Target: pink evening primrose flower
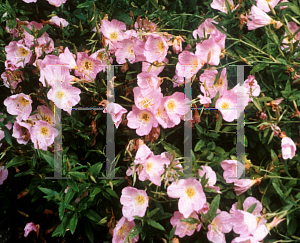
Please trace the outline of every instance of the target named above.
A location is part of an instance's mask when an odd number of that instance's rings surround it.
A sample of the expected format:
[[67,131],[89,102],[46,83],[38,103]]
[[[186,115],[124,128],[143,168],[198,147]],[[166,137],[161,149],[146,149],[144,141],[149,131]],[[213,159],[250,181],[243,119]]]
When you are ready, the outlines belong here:
[[30,232],[33,231],[37,232],[37,229],[34,223],[32,222],[28,223],[27,223],[24,229],[24,237],[27,237]]
[[205,40],[201,43],[196,44],[196,50],[195,55],[196,55],[205,63],[209,63],[207,64],[216,66],[219,65],[220,60],[221,48],[214,40],[212,37],[211,39],[207,40]]
[[165,110],[169,117],[171,121],[175,123],[175,125],[178,125],[180,123],[181,117],[182,116],[184,116],[186,112],[186,107],[185,103],[187,102],[185,98],[185,94],[181,92],[176,92],[172,95],[167,97],[164,102],[164,106]]
[[[178,160],[174,160],[173,162],[169,164],[168,168],[171,167],[173,168],[170,170],[168,170],[167,177],[164,179],[171,182],[175,181],[174,177],[178,177],[177,169],[183,173],[183,168],[181,164],[180,164]],[[167,152],[164,152],[160,155],[164,158],[168,158],[170,161],[170,163],[172,159],[172,155]]]
[[[247,91],[246,93],[255,97],[259,96],[261,90],[260,87],[255,79],[255,76],[251,75],[249,75],[247,79],[246,79],[244,83],[244,87],[245,87]],[[249,101],[252,101],[252,98],[249,98]]]
[[169,117],[164,106],[165,101],[169,98],[167,97],[163,97],[161,100],[159,107],[157,109],[157,113],[156,111],[155,117],[158,122],[162,127],[166,129],[167,128],[171,128],[175,126],[176,125]]
[[256,4],[258,8],[264,11],[265,12],[269,12],[270,10],[269,5],[273,8],[278,4],[280,0],[256,0],[257,4]]
[[154,115],[157,109],[160,104],[160,101],[163,97],[163,93],[162,95],[160,87],[156,89],[152,89],[154,90],[150,93],[146,95],[143,95],[142,89],[139,87],[134,87],[133,89],[134,97],[134,101],[136,106],[141,110],[146,110],[144,109],[151,111]]
[[142,164],[143,162],[144,161],[151,156],[153,156],[154,155],[152,151],[149,148],[149,147],[144,144],[140,144],[136,154],[134,162],[137,166],[137,164]]
[[47,94],[48,99],[54,102],[57,107],[66,111],[71,115],[72,107],[79,103],[81,90],[66,83],[60,83],[63,85],[56,87],[56,86],[51,88],[49,92]]
[[17,67],[22,67],[23,69],[28,62],[29,62],[32,55],[32,51],[24,45],[16,41],[11,41],[8,46],[5,47],[5,50],[7,54],[6,56],[7,60],[11,61],[11,63]]
[[139,109],[134,105],[133,104],[132,111],[129,112],[127,116],[128,121],[127,126],[132,129],[136,129],[136,131],[137,135],[141,136],[148,135],[153,127],[157,127],[158,125],[158,123],[151,112],[147,110],[141,110]]
[[115,103],[108,103],[106,107],[103,111],[103,113],[107,113],[108,112],[111,116],[114,123],[116,127],[117,128],[118,128],[122,120],[122,115],[128,112],[127,111],[127,110],[120,105]]
[[[113,236],[112,243],[124,243],[125,240],[127,236],[135,225],[134,221],[129,221],[123,216],[118,222],[113,231]],[[132,239],[131,240],[132,243],[134,243],[138,241],[139,239],[139,234]]]
[[226,243],[225,237],[224,233],[229,233],[232,229],[231,219],[231,215],[228,212],[222,211],[218,209],[217,211],[218,215],[215,217],[210,225],[208,225],[208,229],[207,236],[208,240],[214,243]]
[[105,37],[109,39],[112,43],[117,43],[115,42],[123,40],[124,31],[126,31],[126,27],[125,23],[119,21],[115,19],[111,20],[113,21],[104,20],[106,19],[102,20],[101,31]]
[[189,217],[193,211],[197,211],[203,208],[204,205],[206,201],[206,197],[204,193],[201,185],[199,181],[194,178],[190,178],[188,179],[181,179],[177,182],[173,182],[169,187],[168,185],[167,192],[168,196],[172,198],[179,198],[178,207],[180,213],[182,213],[185,218]]
[[153,155],[144,160],[143,163],[143,169],[140,173],[139,176],[139,180],[144,181],[148,179],[149,180],[154,184],[158,186],[161,186],[161,177],[160,177],[164,172],[164,165],[166,165],[170,164],[170,160],[161,156],[162,155]]
[[252,5],[247,24],[248,28],[248,30],[252,30],[271,24],[275,24],[277,29],[278,29],[283,25],[279,22],[281,21],[275,21],[265,13],[265,12],[254,5]]
[[85,52],[78,52],[77,57],[77,63],[78,69],[75,70],[75,75],[80,76],[80,77],[88,80],[89,81],[93,81],[89,78],[95,79],[98,72],[100,72],[102,68],[101,67],[102,63],[99,60],[89,57],[87,53]]
[[181,77],[176,74],[172,79],[173,83],[173,88],[178,87],[181,85],[183,85],[185,83],[184,78],[185,77]]
[[42,120],[38,120],[40,121],[36,121],[34,126],[32,127],[31,132],[31,139],[34,144],[35,149],[41,149],[47,151],[47,147],[53,144],[55,136],[55,132],[53,127],[47,122]]
[[[297,24],[292,21],[289,21],[287,26],[289,31],[291,32],[291,34],[288,32],[285,33],[286,35],[282,42],[283,44],[281,48],[281,49],[285,49],[287,46],[290,47],[290,45],[294,43],[298,40],[300,40],[300,32],[298,32],[295,36],[294,34],[298,31],[299,27]],[[291,36],[294,35],[294,37]],[[300,46],[300,44],[297,45]]]
[[[288,8],[288,6],[280,6],[279,8],[280,10]],[[287,3],[290,1],[286,0],[281,0],[280,3]]]
[[281,131],[280,127],[279,127],[274,124],[273,124],[270,126],[272,130],[274,133],[274,137],[278,136]]
[[118,64],[122,64],[126,63],[126,58],[132,64],[135,60],[136,55],[133,49],[133,47],[135,43],[133,40],[127,39],[123,39],[117,43],[117,49],[115,52],[116,60]]
[[54,7],[60,7],[62,3],[63,4],[68,0],[46,0],[50,3],[49,4],[56,6]]
[[196,96],[201,100],[199,100],[200,104],[207,105],[209,105],[211,102],[211,98],[206,96],[200,95]]
[[31,116],[29,118],[33,120],[34,122],[38,120],[43,120],[47,122],[51,125],[54,126],[55,124],[55,119],[53,111],[47,107],[43,105],[39,105],[41,106],[38,106],[35,112],[39,112],[38,113]]
[[[184,217],[179,211],[175,211],[173,217],[171,217],[170,222],[173,227],[175,227],[176,225],[175,235],[177,235],[181,238],[182,238],[187,235],[190,236],[194,234],[195,230],[200,231],[202,225],[201,224],[191,224],[187,222],[179,221],[182,219],[184,219]],[[187,218],[193,218],[199,220],[199,218],[196,212],[192,212],[192,214]]]
[[143,190],[139,190],[133,187],[127,186],[122,190],[122,194],[120,200],[120,201],[123,206],[122,211],[123,215],[128,221],[132,221],[134,220],[133,216],[137,216],[142,217],[144,216],[148,206],[148,198],[147,193]]
[[61,25],[64,27],[68,26],[69,24],[66,20],[57,16],[53,16],[49,21],[49,23],[56,26],[60,28],[60,24]]
[[37,2],[37,0],[22,0],[26,3],[33,3]]
[[[200,78],[201,85],[200,89],[202,93],[211,98],[214,98],[218,91],[220,93],[220,97],[224,96],[223,95],[227,90],[228,85],[227,81],[226,68],[224,68],[221,73],[219,80],[214,84],[218,71],[215,69],[207,69],[201,74],[199,80]],[[207,91],[209,94],[206,93],[205,86],[206,86]]]
[[[227,13],[228,11],[227,7],[226,6],[225,0],[213,0],[213,1],[210,6],[211,6],[211,8],[218,10],[222,12]],[[229,6],[230,4],[231,11],[233,11],[239,6],[238,4],[235,8],[233,1],[232,0],[228,0]]]
[[208,180],[208,185],[205,185],[215,190],[219,193],[221,193],[219,187],[213,186],[216,184],[217,180],[216,174],[212,169],[210,166],[201,166],[202,170],[200,169],[197,170],[200,177],[203,177],[205,173],[207,175],[205,176]]
[[142,29],[143,31],[147,30],[146,31],[154,32],[157,27],[158,26],[154,23],[145,19],[140,19],[139,22],[135,22],[134,26],[136,30],[137,29]]
[[256,179],[238,179],[238,180],[234,182],[234,190],[237,196],[238,196],[244,193],[245,192],[254,185],[257,181]]
[[257,227],[257,223],[256,216],[248,212],[240,210],[235,210],[232,214],[231,212],[232,219],[231,217],[231,222],[233,229],[234,233],[244,235],[250,235]]
[[96,59],[100,61],[101,61],[101,65],[99,67],[100,71],[99,72],[103,71],[104,73],[107,68],[108,68],[107,63],[108,65],[108,61],[110,61],[110,63],[113,63],[113,59],[110,57],[110,53],[105,50],[105,48],[103,48],[94,53],[90,55],[91,58]]
[[242,174],[244,170],[244,165],[240,162],[236,160],[225,160],[221,162],[221,167],[224,169],[223,176],[226,181],[226,183],[232,183],[238,180],[238,179]]
[[29,116],[32,110],[31,103],[32,105],[32,101],[30,97],[30,96],[23,94],[25,93],[21,93],[19,94],[13,95],[9,97],[4,100],[4,105],[7,106],[7,112],[12,115],[17,115],[16,119],[17,121],[26,120]]
[[8,176],[8,170],[3,168],[6,168],[4,166],[0,166],[0,185],[2,185],[7,178]]
[[[64,66],[65,67],[70,68],[68,69],[73,69],[77,68],[77,65],[75,59],[76,56],[72,53],[70,51],[67,46],[64,50],[64,53],[61,53],[59,56],[59,60]],[[93,58],[92,55],[91,57]]]
[[145,56],[147,61],[151,63],[156,62],[154,61],[162,62],[165,58],[167,54],[168,49],[168,45],[166,41],[163,37],[155,35],[150,35],[147,39],[145,46],[144,56]]
[[256,237],[251,236],[240,236],[235,238],[230,242],[233,243],[261,243],[254,238]]
[[[23,34],[24,34],[24,38],[25,44],[28,48],[32,48],[35,44],[34,43],[34,36],[30,34],[26,31],[24,31]],[[34,26],[35,32],[35,34],[41,29],[43,28],[43,24],[35,21],[30,21],[27,26],[31,31]],[[49,35],[45,32],[41,37],[36,40],[38,40],[42,37],[46,36],[49,37]],[[20,41],[22,41],[21,39]]]
[[23,79],[24,81],[23,72],[19,70],[17,71],[12,71],[8,69],[7,69],[5,73],[4,71],[1,75],[1,79],[3,80],[4,86],[10,89],[12,94],[15,92],[13,90],[17,88],[18,83],[22,82]]
[[59,65],[47,65],[46,67],[41,69],[40,73],[40,77],[39,81],[43,84],[44,87],[46,87],[46,83],[45,79],[46,79],[48,84],[53,88],[57,80],[64,83],[69,83],[74,80],[73,76],[71,74],[70,76],[70,71],[67,67]]
[[183,52],[179,54],[178,58],[179,62],[176,65],[176,69],[177,73],[176,74],[180,77],[190,78],[198,72],[203,66],[205,62],[205,61],[199,58],[200,57],[191,52],[187,51],[183,51]]
[[231,122],[238,118],[240,116],[240,112],[238,115],[237,108],[237,97],[232,91],[228,90],[227,89],[224,93],[224,95],[217,100],[215,104],[215,107],[220,110],[221,113],[224,120],[228,122]]
[[282,157],[284,159],[292,159],[295,155],[296,150],[296,146],[292,139],[288,137],[283,137],[281,141]]
[[19,121],[15,121],[13,128],[13,132],[12,136],[16,138],[18,143],[21,144],[27,144],[30,138],[31,128],[32,128],[30,124],[23,122]]
[[159,79],[155,74],[146,72],[143,72],[137,75],[137,82],[138,86],[142,89],[140,90],[142,94],[142,95],[146,96],[154,90],[158,89],[159,85],[160,84]]
[[165,64],[169,63],[168,62],[168,60],[166,57],[163,62],[160,63],[156,61],[157,62],[151,63],[153,64],[146,62],[142,62],[142,72],[146,72],[151,73],[155,75],[159,75],[163,70],[165,66]]

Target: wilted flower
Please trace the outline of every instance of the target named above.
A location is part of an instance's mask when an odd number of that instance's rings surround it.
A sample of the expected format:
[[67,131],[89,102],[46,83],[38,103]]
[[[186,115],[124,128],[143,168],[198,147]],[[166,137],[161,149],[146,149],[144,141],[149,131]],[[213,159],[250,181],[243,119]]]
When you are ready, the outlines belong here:
[[0,166],[0,185],[2,185],[7,178],[8,176],[8,170],[3,168],[6,168],[4,166]]
[[27,237],[30,232],[33,231],[37,232],[37,229],[34,223],[32,222],[28,223],[27,223],[24,229],[24,237]]
[[[113,231],[113,236],[112,243],[124,243],[125,239],[131,230],[135,225],[134,221],[129,221],[124,217],[122,217],[118,222]],[[132,239],[131,240],[132,243],[134,243],[138,241],[139,239],[139,234]]]
[[278,136],[281,131],[281,129],[277,126],[274,124],[272,124],[271,127],[272,131],[273,130],[275,138],[277,136]]
[[27,144],[31,136],[30,134],[31,130],[31,125],[27,123],[19,121],[15,121],[13,128],[13,132],[12,136],[16,138],[18,143],[21,144]]
[[269,103],[267,103],[267,106],[271,106],[273,111],[277,111],[275,110],[280,109],[282,108],[278,105],[283,101],[283,98],[279,98],[279,99],[274,100]]
[[127,110],[120,105],[115,103],[108,103],[106,107],[103,111],[103,113],[107,113],[108,112],[111,116],[114,123],[117,129],[120,124],[122,120],[122,115],[128,112],[127,111]]
[[57,16],[53,16],[49,21],[49,23],[56,26],[60,28],[60,24],[61,25],[64,27],[68,26],[69,24],[65,19],[61,18],[60,18]]

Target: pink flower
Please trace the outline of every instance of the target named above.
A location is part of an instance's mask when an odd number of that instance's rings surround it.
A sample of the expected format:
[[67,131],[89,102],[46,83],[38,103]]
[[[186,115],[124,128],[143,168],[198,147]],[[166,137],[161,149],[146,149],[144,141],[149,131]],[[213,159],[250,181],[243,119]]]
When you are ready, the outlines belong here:
[[133,47],[135,43],[133,40],[127,39],[123,39],[117,43],[117,49],[115,52],[116,59],[118,64],[122,64],[126,63],[126,59],[128,59],[129,62],[132,63],[135,61],[135,57],[136,57]]
[[233,225],[233,230],[236,234],[247,235],[251,234],[255,230],[257,226],[257,222],[256,218],[257,217],[252,214],[251,213],[240,210],[236,210],[230,215],[232,216],[231,221],[232,227]]
[[212,169],[210,166],[201,166],[202,170],[200,169],[197,170],[200,177],[203,177],[205,173],[208,180],[208,185],[205,185],[215,190],[219,193],[221,193],[219,187],[215,187],[214,185],[216,184],[217,179],[216,174]]
[[195,54],[204,62],[209,64],[211,65],[215,65],[215,66],[219,65],[220,60],[221,48],[214,40],[213,38],[208,39],[210,40],[205,40],[201,43],[196,44],[196,50]]
[[154,184],[158,186],[161,186],[161,177],[160,177],[164,172],[164,165],[166,165],[170,164],[170,160],[161,156],[162,155],[153,155],[144,160],[143,163],[143,169],[140,173],[139,176],[139,180],[144,181],[148,179]]
[[224,120],[228,122],[231,122],[238,118],[240,115],[241,114],[237,112],[237,96],[231,91],[227,90],[223,93],[225,94],[217,100],[215,104],[215,107],[220,110],[221,113]]
[[133,104],[132,111],[129,112],[127,116],[128,121],[127,126],[132,129],[137,129],[136,132],[139,136],[141,136],[148,135],[153,127],[157,127],[158,125],[158,123],[151,112],[147,110],[141,110],[139,109],[134,105]]
[[[220,97],[224,96],[223,95],[227,90],[228,85],[227,82],[226,72],[226,68],[224,68],[221,73],[221,75],[218,81],[217,80],[215,86],[214,84],[215,80],[218,73],[219,72],[215,69],[207,69],[201,74],[199,79],[200,79],[202,85],[201,85],[200,89],[203,94],[205,94],[205,96],[209,96],[210,98],[214,98],[218,91],[220,93]],[[206,93],[205,87],[206,86],[207,91]],[[212,102],[208,102],[206,103],[210,103]],[[207,93],[208,91],[208,95]]]
[[96,59],[100,61],[101,61],[101,65],[98,67],[100,71],[99,72],[103,71],[104,73],[107,67],[108,67],[107,64],[109,60],[111,64],[112,62],[113,64],[113,60],[110,56],[109,58],[110,54],[109,52],[106,52],[105,48],[103,48],[99,50],[91,55],[90,56],[91,58]]
[[99,66],[102,65],[101,61],[98,60],[90,57],[88,55],[86,52],[78,52],[77,57],[77,63],[78,69],[75,70],[75,75],[79,76],[89,81],[93,81],[96,77],[97,73],[101,71],[103,69]]
[[55,136],[54,132],[55,132],[53,127],[47,122],[46,121],[38,120],[40,121],[36,121],[35,125],[32,127],[31,132],[31,139],[34,144],[35,149],[41,149],[47,151],[47,147],[53,144]]
[[160,88],[154,89],[153,92],[150,93],[146,95],[143,95],[142,89],[139,87],[134,87],[133,89],[135,105],[141,110],[145,110],[146,109],[150,111],[151,111],[154,115],[156,110],[160,104],[160,101],[163,97],[163,95]]
[[26,3],[30,3],[34,2],[34,3],[38,1],[36,0],[22,0]]
[[[34,36],[30,34],[26,31],[24,31],[24,38],[25,44],[28,48],[32,48],[35,44],[34,43]],[[28,23],[27,27],[28,27],[31,31],[33,26],[35,30],[35,34],[41,29],[43,28],[43,24],[39,23],[36,22],[36,21],[32,21]],[[49,35],[45,32],[42,36],[42,37],[45,36],[49,37]],[[38,39],[39,40],[41,37]],[[20,41],[22,41],[21,39]]]
[[49,21],[49,23],[56,26],[60,28],[60,24],[61,25],[64,27],[68,26],[69,24],[65,19],[61,18],[60,18],[57,16],[53,16]]
[[156,75],[152,73],[143,72],[137,75],[137,82],[138,86],[142,89],[140,90],[142,94],[142,95],[146,96],[154,90],[158,89],[160,82],[159,84],[159,79]]
[[261,120],[267,119],[269,117],[263,112],[261,112],[259,118]]
[[167,97],[163,97],[161,100],[161,102],[158,108],[157,109],[157,113],[156,111],[155,117],[158,122],[162,127],[166,129],[167,128],[171,128],[175,126],[176,125],[169,117],[164,106],[165,100],[166,102]]
[[137,164],[142,164],[143,162],[144,161],[151,156],[153,156],[154,155],[152,151],[144,144],[140,144],[135,157],[134,163]]
[[[279,8],[280,10],[288,8],[288,6],[280,6]],[[281,0],[280,3],[289,2],[288,0]]]
[[38,112],[38,113],[28,117],[34,121],[41,120],[43,120],[47,122],[54,127],[55,121],[54,113],[47,107],[43,105],[42,106],[38,106],[36,111],[34,112]]
[[139,22],[135,22],[135,26],[134,24],[135,29],[142,29],[143,31],[148,30],[146,31],[154,32],[157,27],[158,26],[154,23],[145,19],[141,19],[140,17]]
[[46,67],[41,69],[40,73],[40,77],[39,81],[43,84],[44,87],[46,87],[46,84],[45,79],[46,79],[48,84],[53,88],[57,80],[64,83],[69,83],[74,79],[73,76],[70,75],[70,71],[67,67],[59,65],[47,65]]
[[38,38],[37,41],[38,46],[35,47],[35,51],[37,55],[37,59],[38,58],[42,55],[43,51],[46,53],[50,53],[54,51],[55,50],[54,45],[54,41],[49,37],[47,33],[45,33],[41,36],[43,37]]
[[150,35],[147,40],[145,44],[145,49],[144,54],[145,56],[147,61],[152,63],[156,61],[161,62],[165,59],[166,55],[167,55],[168,45],[164,38],[160,36],[154,35]]
[[[299,28],[299,26],[297,26],[297,24],[291,21],[289,21],[287,26],[290,33],[286,31],[286,36],[283,40],[282,42],[283,44],[281,47],[282,50],[286,48],[287,46],[290,47],[290,45],[295,43],[298,40],[300,40],[300,32],[298,32],[293,38],[292,35],[294,35],[296,33]],[[298,46],[300,46],[299,43]]]
[[[195,230],[200,231],[202,225],[201,224],[191,224],[187,222],[179,221],[182,219],[184,219],[184,217],[179,211],[175,211],[173,216],[170,220],[170,222],[174,228],[176,225],[175,235],[177,235],[181,238],[182,238],[187,235],[190,236],[194,234]],[[199,220],[199,218],[196,212],[192,212],[192,214],[187,218],[193,218]]]
[[279,22],[281,21],[275,21],[271,18],[263,11],[254,5],[252,5],[247,24],[248,28],[248,30],[252,30],[265,26],[265,25],[274,24],[276,25],[276,28],[279,28],[283,25]]
[[181,120],[181,116],[185,115],[185,105],[186,101],[185,98],[185,94],[180,92],[176,92],[172,95],[167,97],[164,102],[164,106],[165,110],[169,117],[171,121],[175,123],[175,125],[178,125],[179,124]]
[[[64,53],[61,53],[59,56],[59,60],[63,65],[64,63],[64,67],[66,67],[70,69],[74,69],[77,68],[76,62],[75,59],[76,56],[72,53],[70,51],[67,46],[64,50]],[[93,58],[92,55],[91,57]]]
[[60,5],[66,2],[68,0],[46,0],[50,3],[49,4],[53,5],[57,7],[58,7],[62,6]]
[[256,240],[253,236],[240,236],[235,238],[230,242],[233,243],[260,243],[260,242]]
[[204,205],[206,201],[206,197],[204,193],[201,185],[199,181],[198,181],[194,178],[190,178],[188,179],[181,179],[177,182],[173,182],[167,189],[167,193],[169,197],[174,198],[179,198],[178,207],[180,213],[182,213],[185,218],[189,217],[193,211],[197,211],[203,208]]
[[[249,75],[247,79],[245,81],[244,86],[247,90],[247,94],[249,94],[255,97],[259,96],[261,90],[260,87],[255,79],[255,76],[251,75]],[[252,98],[250,98],[249,101],[252,101]]]
[[2,185],[7,178],[8,176],[8,170],[3,168],[6,168],[4,166],[0,166],[0,185]]
[[9,45],[5,47],[5,50],[7,54],[6,56],[7,60],[11,61],[11,63],[17,67],[22,67],[23,69],[28,62],[29,62],[32,55],[32,51],[28,48],[19,42],[15,41],[11,41]]
[[258,8],[264,11],[265,12],[269,12],[270,10],[269,5],[273,8],[278,4],[280,0],[256,0],[257,4],[256,4]]
[[205,62],[205,61],[200,59],[199,56],[198,56],[191,52],[187,51],[183,51],[183,52],[179,54],[178,58],[179,62],[176,65],[176,69],[177,73],[176,74],[180,77],[190,78],[195,74],[201,69]]
[[[226,183],[232,183],[238,180],[238,179],[242,174],[242,173],[244,170],[244,165],[240,162],[236,160],[225,160],[221,162],[221,167],[224,169],[223,176],[226,181]],[[230,177],[237,177],[236,179]]]
[[[211,6],[211,8],[218,10],[222,12],[227,13],[228,11],[226,5],[225,0],[213,0],[213,1],[210,6]],[[234,5],[234,4],[232,0],[228,0],[229,6],[230,4],[231,11],[234,11],[238,6],[238,4],[235,8]]]
[[[118,222],[113,231],[113,236],[112,243],[124,243],[125,239],[131,230],[135,225],[134,221],[129,221],[124,217],[122,217]],[[132,239],[131,240],[132,243],[134,243],[138,241],[139,239],[139,234]]]
[[19,121],[15,121],[13,128],[13,132],[12,136],[16,138],[18,143],[21,144],[27,144],[30,138],[31,129],[31,125],[27,123]]
[[33,231],[37,232],[37,229],[33,222],[29,222],[31,223],[27,223],[24,229],[24,237],[27,237],[30,232]]
[[153,74],[157,76],[158,75],[162,72],[165,66],[165,64],[169,63],[168,62],[168,60],[166,57],[163,62],[160,63],[158,62],[157,61],[152,64],[147,62],[142,62],[142,72],[148,72]]
[[79,103],[81,90],[66,83],[60,83],[63,85],[56,87],[52,87],[48,93],[47,94],[48,99],[54,102],[57,107],[66,111],[71,115],[72,107]]
[[30,96],[23,94],[25,93],[21,93],[19,94],[13,95],[9,97],[4,100],[4,105],[7,106],[7,112],[12,115],[17,115],[16,119],[17,121],[26,120],[29,116],[32,110],[31,103],[32,105],[32,101],[30,97]]
[[296,146],[292,139],[288,137],[283,137],[281,141],[282,157],[284,159],[292,159],[295,155],[296,150]]
[[271,127],[272,131],[273,130],[275,138],[277,136],[278,136],[281,131],[281,129],[277,126],[274,124],[272,124]]
[[184,78],[185,77],[181,77],[176,74],[172,79],[173,83],[173,88],[178,87],[179,87],[180,83],[181,85],[185,83]]
[[19,70],[13,71],[6,69],[6,72],[3,72],[1,75],[2,80],[3,78],[3,82],[6,87],[11,89],[11,94],[12,93],[14,93],[14,91],[12,89],[16,89],[17,85],[24,79],[23,74],[23,72]]
[[257,204],[255,208],[252,213],[253,215],[257,216],[261,216],[261,212],[263,209],[263,207],[260,201],[259,202],[256,198],[252,197],[248,197],[244,200],[243,205],[243,210],[246,211],[254,204],[256,203]]
[[173,41],[172,46],[173,52],[177,54],[180,54],[178,53],[182,52],[182,42],[184,42],[184,39],[180,36],[176,36]]
[[127,110],[120,105],[115,103],[109,103],[103,112],[103,113],[107,113],[108,112],[111,116],[114,123],[117,129],[120,124],[122,120],[122,115],[128,112],[127,111]]
[[197,96],[200,100],[199,99],[200,104],[207,105],[209,105],[211,102],[211,98],[206,96],[199,95]]
[[210,225],[208,225],[208,229],[207,236],[208,240],[214,243],[226,243],[224,233],[229,233],[232,229],[231,219],[231,215],[228,213],[224,211],[222,211],[218,209],[217,211],[218,215],[215,217]]
[[244,193],[245,192],[257,182],[257,180],[255,179],[238,179],[238,180],[234,182],[234,191],[235,191],[237,196],[238,196]]
[[126,26],[123,22],[117,21],[119,20],[113,19],[110,23],[110,21],[104,19],[103,21],[102,19],[101,31],[106,38],[107,38],[114,43],[118,42],[116,41],[121,41],[123,38],[123,31],[126,31]]
[[[167,172],[168,170],[167,177],[164,179],[172,182],[176,180],[173,178],[177,178],[178,176],[177,170],[182,172],[183,174],[183,169],[181,164],[180,164],[178,160],[174,160],[171,164],[170,162]],[[167,152],[163,152],[162,154],[161,152],[161,157],[169,159],[170,161],[171,162],[173,156]],[[171,171],[169,168],[172,167]]]
[[132,221],[134,220],[133,216],[137,216],[142,217],[144,216],[148,206],[148,198],[147,193],[143,190],[139,190],[133,187],[127,186],[122,190],[122,194],[120,200],[120,201],[123,206],[122,211],[123,215],[128,221]]

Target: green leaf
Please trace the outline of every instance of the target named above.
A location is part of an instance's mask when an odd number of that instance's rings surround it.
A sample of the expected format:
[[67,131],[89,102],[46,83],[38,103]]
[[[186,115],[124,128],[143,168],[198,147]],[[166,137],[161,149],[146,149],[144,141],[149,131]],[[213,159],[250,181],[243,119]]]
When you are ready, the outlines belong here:
[[163,226],[160,224],[154,221],[155,220],[148,219],[147,222],[149,225],[160,230],[164,231],[165,230]]
[[61,198],[59,193],[53,190],[46,188],[38,187],[40,191],[41,190],[44,193],[48,195],[43,197],[45,198],[52,199],[54,199],[62,200],[62,198]]
[[70,187],[70,188],[76,192],[79,192],[79,189],[76,183],[73,179],[69,179],[68,178],[67,183]]
[[88,222],[86,222],[85,227],[85,234],[88,238],[91,243],[92,243],[94,242],[94,238],[93,231],[91,227],[91,224]]
[[202,222],[196,219],[191,217],[192,218],[186,218],[179,220],[182,222],[186,222],[190,224],[198,224]]
[[201,148],[205,146],[205,141],[203,140],[199,140],[195,146],[194,151],[196,152],[200,150]]
[[222,116],[219,116],[218,120],[217,120],[215,128],[215,132],[218,133],[220,130],[222,123]]
[[46,161],[50,166],[52,168],[54,168],[54,155],[51,154],[51,152],[38,149],[40,150],[38,150],[39,152]]
[[227,10],[228,17],[230,18],[232,14],[232,11],[229,3],[228,0],[225,0],[225,3]]
[[91,7],[95,1],[87,1],[83,3],[78,5],[77,8],[84,8]]
[[217,210],[219,207],[220,200],[220,196],[219,194],[215,196],[209,207],[209,211],[206,213],[207,217],[208,220],[211,221],[213,220],[216,214]]
[[203,134],[204,132],[203,128],[198,124],[195,124],[196,129],[197,129],[200,134]]
[[18,156],[16,157],[14,157],[10,162],[6,164],[5,169],[6,169],[13,166],[14,167],[22,165],[26,163],[27,163],[25,159],[25,158]]
[[64,200],[66,204],[69,204],[71,200],[72,200],[76,193],[71,187],[68,189],[68,191],[65,196],[65,199]]
[[83,180],[87,179],[87,174],[84,172],[72,172],[72,171],[67,174],[70,176],[74,176],[72,177],[83,179]]
[[138,224],[134,226],[130,231],[127,237],[130,237],[132,239],[136,236],[141,232],[142,232],[142,228],[140,224]]
[[256,97],[252,97],[253,101],[254,104],[256,108],[260,111],[262,111],[262,109],[260,103],[257,99]]
[[94,210],[90,209],[85,213],[85,216],[89,218],[91,220],[97,223],[99,223],[101,220],[102,218],[98,215],[100,214],[97,214]]
[[297,228],[297,220],[290,214],[288,214],[287,217],[287,232],[290,236],[294,234]]
[[176,229],[177,226],[175,226],[175,228],[174,226],[170,232],[169,239],[171,240],[174,236]]
[[48,23],[47,25],[46,25],[40,30],[39,31],[36,38],[38,38],[42,36],[47,30],[49,27]]
[[212,151],[215,150],[216,146],[215,142],[212,141],[207,144],[207,148]]
[[173,151],[175,151],[177,156],[180,157],[182,157],[182,155],[179,149],[177,148],[173,145],[169,143],[162,141],[161,142],[161,143],[166,151],[170,153],[171,154],[173,154]]
[[22,28],[31,35],[34,36],[33,32],[31,31],[33,30],[31,30],[27,27],[23,25],[21,25]]
[[280,190],[280,186],[276,184],[279,184],[278,180],[274,179],[272,182],[272,184],[278,195],[283,199],[284,199],[284,195],[281,189]]
[[64,215],[65,211],[65,204],[63,201],[59,203],[59,209],[58,207],[59,216],[60,220],[63,220]]
[[91,166],[88,170],[92,176],[97,177],[99,175],[100,171],[102,168],[103,164],[100,162],[97,163]]
[[5,136],[5,138],[8,144],[12,145],[12,138],[10,133],[8,129],[5,128],[4,130]]
[[78,221],[78,217],[77,213],[74,213],[72,219],[70,221],[70,230],[72,235],[74,234]]
[[112,196],[118,199],[119,199],[119,198],[116,192],[110,188],[107,188],[106,191]]
[[155,208],[155,209],[148,213],[147,216],[150,218],[157,213],[160,209],[161,208]]
[[252,214],[255,209],[257,205],[257,203],[255,203],[249,207],[247,211],[248,212]]
[[119,12],[114,16],[115,18],[116,19],[123,22],[127,25],[132,25],[133,23],[133,22],[130,16],[127,14],[123,12]]

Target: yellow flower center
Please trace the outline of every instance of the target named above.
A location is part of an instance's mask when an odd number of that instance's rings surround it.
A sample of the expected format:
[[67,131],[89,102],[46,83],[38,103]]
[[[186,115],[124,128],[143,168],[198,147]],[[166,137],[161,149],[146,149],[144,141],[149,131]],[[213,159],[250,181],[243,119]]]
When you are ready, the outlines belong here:
[[22,95],[19,100],[19,103],[24,106],[27,106],[29,104],[29,100],[25,99]]
[[147,97],[145,98],[140,102],[140,106],[146,109],[151,107],[153,104],[152,100]]
[[191,198],[195,196],[196,192],[194,188],[192,187],[188,187],[185,191],[189,199],[190,198]]
[[159,50],[162,54],[165,50],[165,46],[163,42],[164,41],[160,41],[158,45]]
[[159,117],[161,114],[161,112],[159,108],[157,110],[156,117]]
[[40,129],[40,133],[45,136],[47,136],[49,133],[49,129],[47,127],[43,127]]
[[195,59],[192,64],[192,68],[191,72],[195,72],[197,68],[198,64],[198,63],[197,59]]
[[125,232],[126,226],[125,228],[125,224],[123,224],[123,226],[118,230],[117,234],[122,236]]
[[215,86],[217,87],[221,87],[223,84],[223,79],[222,78],[218,78],[220,79],[216,82]]
[[129,49],[128,49],[130,54],[134,54],[134,52],[132,48],[132,46],[130,46]]
[[20,55],[24,57],[28,55],[29,51],[28,51],[22,47],[20,47],[18,48]]
[[44,116],[44,119],[42,120],[44,120],[50,124],[52,123],[52,118],[49,116]]
[[57,91],[55,96],[59,99],[63,98],[64,94],[62,91]]
[[225,108],[223,109],[229,108],[229,104],[227,102],[223,102],[221,106],[221,108]]
[[113,32],[111,33],[110,34],[110,39],[113,40],[117,40],[118,36],[117,32]]
[[92,62],[88,61],[85,61],[83,65],[84,69],[87,70],[92,70],[92,66],[93,66]]
[[102,61],[105,57],[105,53],[101,52],[99,52],[97,56],[97,59],[100,59]]
[[146,200],[144,196],[140,195],[138,195],[136,199],[136,200],[139,205],[143,205],[144,204]]
[[170,100],[169,102],[168,100],[167,107],[169,111],[173,111],[176,106],[175,101],[174,100]]
[[156,60],[153,64],[155,65],[153,66],[160,67],[164,64],[157,61]]
[[147,113],[143,113],[141,117],[143,121],[149,122],[148,121],[150,120],[150,115]]
[[147,167],[146,172],[149,172],[151,170],[152,166],[153,165],[149,162],[147,162]]

